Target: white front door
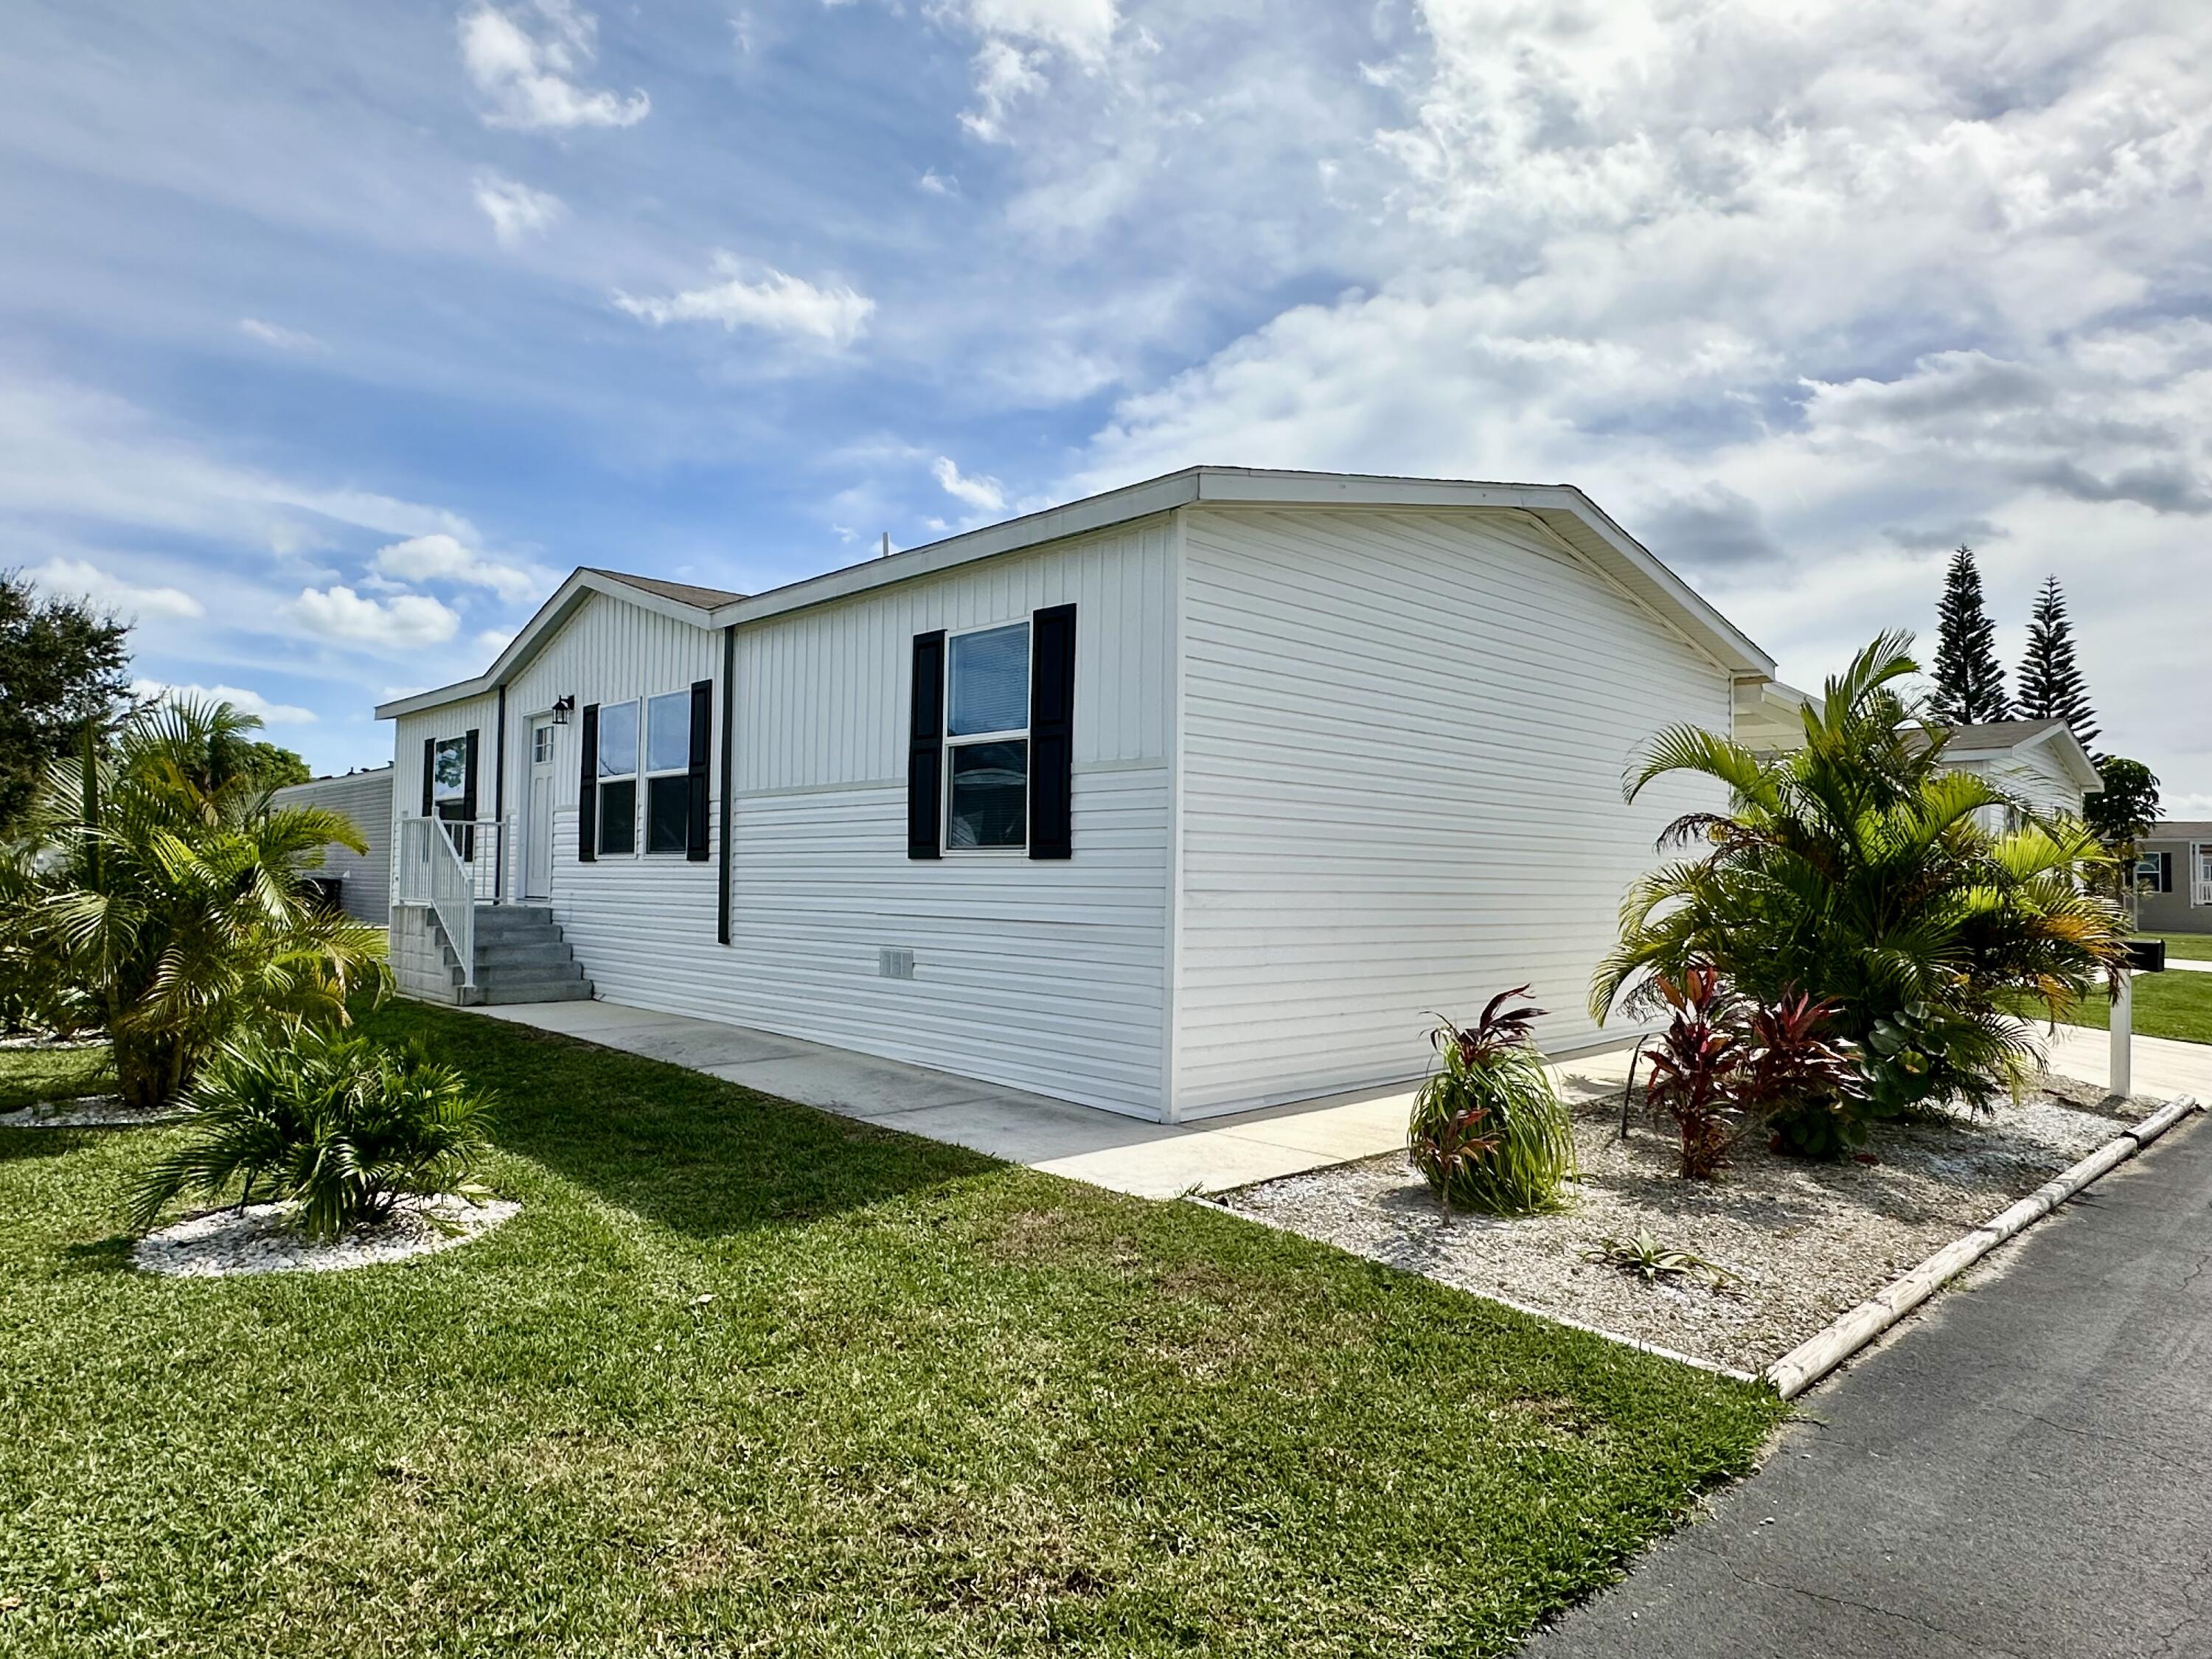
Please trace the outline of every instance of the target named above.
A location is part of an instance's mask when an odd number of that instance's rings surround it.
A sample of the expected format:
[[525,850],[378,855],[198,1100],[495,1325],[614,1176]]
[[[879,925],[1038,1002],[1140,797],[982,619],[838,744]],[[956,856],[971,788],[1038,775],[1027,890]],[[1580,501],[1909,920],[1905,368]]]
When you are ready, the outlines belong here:
[[526,897],[550,898],[553,860],[554,768],[555,725],[549,718],[532,722],[526,836]]

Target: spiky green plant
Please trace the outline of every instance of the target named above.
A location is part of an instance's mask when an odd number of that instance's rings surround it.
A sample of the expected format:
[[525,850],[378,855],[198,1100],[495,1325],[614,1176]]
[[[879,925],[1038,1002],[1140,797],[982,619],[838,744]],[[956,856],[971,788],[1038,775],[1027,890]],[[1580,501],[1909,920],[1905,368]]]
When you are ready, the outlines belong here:
[[1649,1230],[1642,1230],[1629,1240],[1602,1238],[1598,1248],[1583,1252],[1583,1259],[1613,1267],[1650,1285],[1666,1279],[1687,1277],[1703,1278],[1716,1290],[1735,1281],[1735,1274],[1691,1250],[1662,1243]]
[[[1765,1005],[1800,993],[1832,1005],[1833,1031],[1863,1056],[1910,1027],[1905,1066],[1887,1066],[1864,1109],[1887,1112],[1951,1098],[1985,1106],[2039,1060],[2032,1030],[2008,1011],[2023,996],[2057,1014],[2107,984],[2125,957],[2126,922],[2117,907],[2089,888],[2107,858],[2088,830],[2071,819],[2040,820],[1985,779],[1944,769],[1945,732],[1899,685],[1917,670],[1906,635],[1882,635],[1826,686],[1824,706],[1803,711],[1803,747],[1765,760],[1725,736],[1689,726],[1661,732],[1626,787],[1630,799],[1664,775],[1698,774],[1727,787],[1728,810],[1689,813],[1669,827],[1662,845],[1706,844],[1705,856],[1667,863],[1634,884],[1623,902],[1620,939],[1597,969],[1589,1006],[1601,1020],[1622,1000],[1640,1009],[1656,1000],[1657,982],[1710,963],[1741,994]],[[1806,1151],[1832,1152],[1839,1143],[1825,1126]],[[2022,827],[1995,834],[1982,821],[2006,815]],[[1776,1126],[1794,1144],[1800,1126],[1786,1115]]]
[[275,805],[257,773],[252,733],[261,722],[227,705],[179,700],[149,708],[126,722],[111,746],[54,764],[24,818],[0,902],[0,933],[9,951],[74,994],[112,1044],[120,1094],[134,1106],[165,1108],[189,1085],[200,1061],[233,1033],[267,1023],[344,1022],[349,995],[386,982],[381,934],[319,906],[307,880],[331,842],[364,850],[360,831],[345,817],[323,810]]
[[1440,1064],[1418,1093],[1409,1122],[1408,1146],[1413,1160],[1439,1195],[1448,1216],[1454,1205],[1495,1214],[1529,1214],[1559,1206],[1562,1185],[1576,1176],[1577,1161],[1571,1123],[1532,1042],[1532,1022],[1542,1010],[1504,1006],[1528,992],[1526,986],[1494,996],[1474,1026],[1462,1029],[1443,1018],[1431,1035]]
[[180,1194],[280,1201],[295,1206],[295,1224],[311,1237],[329,1239],[386,1218],[402,1197],[478,1194],[470,1180],[489,1148],[489,1104],[453,1068],[432,1062],[422,1048],[384,1049],[359,1036],[312,1029],[274,1036],[253,1036],[228,1042],[211,1060],[185,1098],[189,1115],[183,1144],[146,1172],[132,1195],[132,1220],[143,1231]]

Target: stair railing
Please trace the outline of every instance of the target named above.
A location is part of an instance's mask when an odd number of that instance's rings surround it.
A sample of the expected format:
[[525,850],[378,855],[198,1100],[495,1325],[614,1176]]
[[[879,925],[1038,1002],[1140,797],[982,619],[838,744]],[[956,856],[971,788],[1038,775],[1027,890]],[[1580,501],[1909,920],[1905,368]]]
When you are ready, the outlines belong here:
[[434,912],[459,961],[464,989],[475,988],[474,916],[477,894],[477,860],[463,856],[477,825],[410,816],[401,818],[397,875],[397,902],[426,907]]

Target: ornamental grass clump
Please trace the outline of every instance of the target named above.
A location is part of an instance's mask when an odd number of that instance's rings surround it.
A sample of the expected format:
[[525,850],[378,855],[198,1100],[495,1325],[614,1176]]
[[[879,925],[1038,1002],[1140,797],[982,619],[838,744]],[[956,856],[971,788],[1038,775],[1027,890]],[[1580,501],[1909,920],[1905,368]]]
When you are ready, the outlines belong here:
[[1562,1186],[1575,1177],[1577,1166],[1571,1123],[1532,1042],[1532,1022],[1545,1011],[1530,1006],[1504,1007],[1530,989],[1526,985],[1493,997],[1474,1027],[1462,1029],[1441,1018],[1431,1037],[1441,1063],[1418,1093],[1409,1124],[1408,1152],[1449,1213],[1455,1206],[1493,1214],[1528,1214],[1559,1207]]
[[401,1199],[458,1195],[477,1202],[483,1194],[471,1179],[489,1149],[490,1105],[452,1067],[433,1062],[419,1046],[388,1049],[357,1036],[310,1029],[286,1036],[250,1037],[230,1042],[208,1063],[185,1100],[190,1114],[184,1145],[148,1170],[132,1194],[132,1220],[140,1231],[149,1229],[166,1205],[181,1195],[281,1202],[292,1207],[294,1224],[313,1239],[329,1240],[387,1218]]

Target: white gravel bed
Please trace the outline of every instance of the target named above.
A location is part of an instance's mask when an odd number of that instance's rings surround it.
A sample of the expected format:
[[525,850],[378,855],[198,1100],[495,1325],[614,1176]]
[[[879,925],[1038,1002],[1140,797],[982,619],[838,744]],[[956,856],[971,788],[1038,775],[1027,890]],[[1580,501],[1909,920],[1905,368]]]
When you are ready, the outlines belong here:
[[213,1212],[174,1224],[137,1240],[133,1250],[134,1264],[144,1271],[178,1277],[215,1277],[290,1272],[329,1272],[403,1260],[455,1248],[502,1224],[520,1208],[515,1201],[491,1200],[474,1206],[458,1197],[403,1202],[386,1222],[327,1243],[311,1241],[288,1225],[289,1206],[264,1204]]
[[173,1121],[185,1115],[174,1108],[149,1109],[131,1106],[114,1095],[98,1095],[35,1103],[30,1106],[0,1114],[0,1127],[21,1128],[126,1127]]
[[59,1037],[40,1033],[21,1033],[0,1037],[0,1050],[76,1051],[103,1046],[106,1039],[96,1037],[71,1038]]
[[[1279,1179],[1221,1194],[1225,1206],[1401,1268],[1719,1364],[1756,1372],[1919,1261],[2030,1192],[2155,1108],[2152,1100],[2099,1103],[2093,1090],[2058,1079],[1985,1121],[1882,1126],[1861,1160],[1824,1164],[1785,1158],[1748,1139],[1717,1182],[1683,1182],[1673,1127],[1653,1124],[1638,1104],[1630,1139],[1620,1140],[1620,1098],[1570,1104],[1583,1173],[1562,1212],[1508,1221],[1456,1212],[1447,1221],[1432,1192],[1402,1152]],[[1716,1288],[1696,1278],[1647,1284],[1584,1253],[1643,1232],[1723,1267],[1735,1279]]]

